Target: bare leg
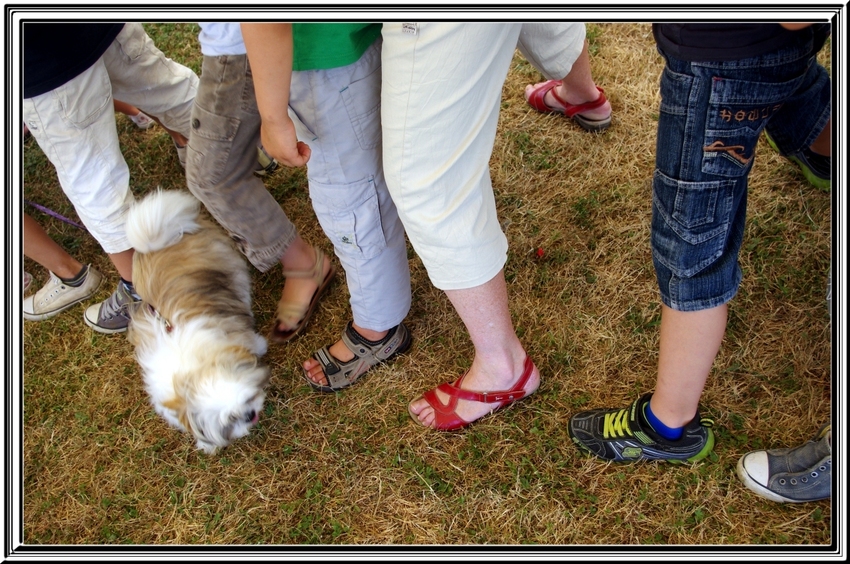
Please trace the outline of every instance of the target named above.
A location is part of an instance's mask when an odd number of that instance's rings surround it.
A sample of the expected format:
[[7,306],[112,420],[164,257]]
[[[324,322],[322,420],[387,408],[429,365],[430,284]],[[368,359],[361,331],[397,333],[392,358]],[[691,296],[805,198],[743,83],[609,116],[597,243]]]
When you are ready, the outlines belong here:
[[128,103],[115,99],[113,101],[114,109],[119,112],[130,117],[138,115],[141,111],[140,109]]
[[122,279],[126,280],[128,282],[132,282],[132,260],[134,252],[134,249],[130,249],[117,253],[107,254],[113,263]]
[[726,326],[728,306],[724,305],[715,308],[692,312],[677,311],[662,305],[658,378],[656,389],[651,400],[651,410],[666,426],[673,428],[682,427],[693,419],[706,381],[721,344]]
[[[446,294],[465,324],[475,349],[475,354],[472,365],[463,382],[463,388],[481,392],[511,389],[523,372],[526,353],[516,335],[510,316],[504,272],[500,271],[493,279],[483,285],[463,290],[447,290]],[[471,422],[489,413],[495,405],[459,400],[456,412],[463,420]],[[423,397],[409,404],[409,411],[423,426],[434,426],[434,411]],[[525,388],[526,395],[535,392],[540,382],[540,373],[536,367]],[[437,392],[438,398],[446,404],[447,399],[442,392]]]
[[831,118],[824,129],[812,144],[810,148],[813,152],[825,156],[831,156]]
[[23,244],[24,255],[30,258],[49,270],[59,277],[65,279],[71,279],[79,273],[84,265],[69,254],[49,236],[35,219],[24,213],[24,235]]
[[[149,117],[162,127],[170,135],[178,147],[183,147],[188,143],[188,139],[181,134],[164,126],[160,120],[155,116],[151,115]],[[130,104],[117,100],[113,100],[115,110],[128,116],[135,116],[139,114],[141,110]]]

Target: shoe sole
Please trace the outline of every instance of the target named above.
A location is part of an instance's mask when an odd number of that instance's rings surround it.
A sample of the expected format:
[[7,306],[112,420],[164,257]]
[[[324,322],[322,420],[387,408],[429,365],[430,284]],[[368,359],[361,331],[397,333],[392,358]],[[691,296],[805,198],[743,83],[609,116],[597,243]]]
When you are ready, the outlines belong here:
[[42,321],[53,317],[73,307],[90,298],[94,294],[81,298],[58,309],[40,314],[32,314],[25,311],[23,313],[24,319],[30,321]]
[[650,462],[656,461],[665,462],[672,464],[684,464],[697,462],[708,457],[713,450],[715,443],[715,439],[714,434],[711,428],[707,428],[707,439],[703,447],[697,454],[685,459],[674,459],[655,457],[652,458],[641,456],[633,458],[626,458],[616,459],[599,456],[586,446],[581,440],[574,436],[571,429],[568,429],[568,433],[573,443],[579,450],[582,454],[608,462],[612,462],[622,464],[628,464],[641,461]]
[[90,328],[96,332],[104,334],[113,334],[126,332],[129,328],[126,326],[119,329],[111,329],[100,326],[95,323],[90,321],[87,317],[84,316],[84,321]]
[[738,459],[737,468],[737,475],[744,485],[750,490],[759,496],[778,503],[801,503],[809,500],[794,500],[777,494],[754,480],[747,472],[743,464],[746,455]]

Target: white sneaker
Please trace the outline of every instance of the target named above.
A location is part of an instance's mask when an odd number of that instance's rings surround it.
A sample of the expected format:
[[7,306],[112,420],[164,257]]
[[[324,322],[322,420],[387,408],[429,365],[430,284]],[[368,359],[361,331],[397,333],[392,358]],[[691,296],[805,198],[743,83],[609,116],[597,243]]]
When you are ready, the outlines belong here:
[[144,113],[140,111],[137,115],[133,116],[128,116],[139,128],[145,130],[153,126],[156,122],[151,118]]
[[46,285],[34,294],[24,299],[23,306],[23,315],[26,320],[39,321],[47,319],[91,297],[99,289],[103,275],[89,265],[85,265],[87,270],[83,283],[77,287],[70,286],[64,283],[53,272],[49,272],[50,278]]
[[24,272],[23,281],[23,293],[26,297],[27,292],[32,284],[33,278],[28,272]]

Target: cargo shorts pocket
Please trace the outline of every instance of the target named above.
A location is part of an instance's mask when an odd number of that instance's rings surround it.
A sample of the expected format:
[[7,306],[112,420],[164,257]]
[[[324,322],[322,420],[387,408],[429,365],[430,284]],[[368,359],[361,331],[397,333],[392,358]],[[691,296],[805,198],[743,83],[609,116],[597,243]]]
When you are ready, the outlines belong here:
[[97,120],[107,109],[112,111],[111,85],[105,67],[101,64],[95,64],[75,79],[59,87],[53,92],[62,109],[64,119],[78,129],[84,129]]
[[732,224],[732,212],[735,180],[688,182],[675,180],[656,170],[653,181],[653,206],[651,240],[653,255],[677,276],[687,279],[708,266],[722,256],[728,232]]
[[332,241],[337,252],[347,255],[354,259],[371,259],[380,254],[386,247],[378,198],[374,178],[370,176],[357,182],[346,185],[336,185],[324,184],[309,180],[310,194],[316,215],[325,233]]
[[344,104],[361,149],[368,150],[376,148],[381,142],[380,100],[381,96],[381,71],[379,67],[362,79],[352,82],[340,92]]
[[191,133],[187,149],[187,181],[194,186],[206,186],[218,183],[224,171],[231,152],[233,142],[241,122],[236,118],[217,115],[202,108],[196,104],[192,109]]

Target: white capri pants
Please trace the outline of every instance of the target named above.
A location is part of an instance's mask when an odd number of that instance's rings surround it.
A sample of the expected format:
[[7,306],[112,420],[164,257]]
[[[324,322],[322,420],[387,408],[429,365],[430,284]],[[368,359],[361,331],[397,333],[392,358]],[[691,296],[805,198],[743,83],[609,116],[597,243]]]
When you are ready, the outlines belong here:
[[548,23],[523,23],[517,46],[522,55],[549,80],[561,80],[569,73],[574,63],[581,53],[586,35],[586,25],[581,23],[546,22]]
[[498,221],[489,170],[489,161],[495,137],[502,89],[521,29],[521,24],[469,23],[392,23],[383,24],[382,81],[382,119],[384,171],[388,187],[412,245],[421,259],[433,284],[441,290],[467,289],[487,283],[504,267],[507,255],[507,241]]
[[129,170],[120,150],[112,98],[134,105],[146,113],[160,119],[165,126],[189,137],[192,105],[199,80],[192,70],[169,59],[155,46],[140,24],[128,22],[101,58],[88,69],[70,81],[47,93],[23,101],[24,120],[41,148],[56,169],[60,184],[86,227],[107,253],[115,254],[132,248],[125,236],[126,214],[134,198],[129,187]]

